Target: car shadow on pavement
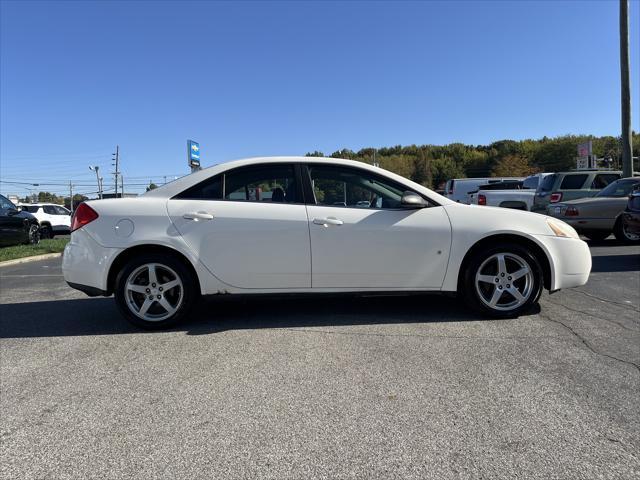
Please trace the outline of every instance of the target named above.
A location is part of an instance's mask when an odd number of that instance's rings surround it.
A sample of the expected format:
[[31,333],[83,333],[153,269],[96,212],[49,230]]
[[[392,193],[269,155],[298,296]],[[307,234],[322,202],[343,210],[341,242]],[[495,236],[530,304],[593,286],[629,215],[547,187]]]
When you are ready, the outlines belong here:
[[636,254],[610,255],[592,256],[592,272],[615,272],[640,271],[640,255]]
[[[429,295],[357,297],[316,295],[300,297],[256,297],[241,296],[207,297],[196,306],[189,318],[168,331],[182,331],[194,335],[212,334],[230,330],[388,324],[442,322],[482,320],[478,315],[466,309],[459,299],[438,295]],[[120,314],[112,298],[81,299],[5,304],[0,306],[0,338],[22,338],[64,336],[109,335],[146,332],[126,322]]]

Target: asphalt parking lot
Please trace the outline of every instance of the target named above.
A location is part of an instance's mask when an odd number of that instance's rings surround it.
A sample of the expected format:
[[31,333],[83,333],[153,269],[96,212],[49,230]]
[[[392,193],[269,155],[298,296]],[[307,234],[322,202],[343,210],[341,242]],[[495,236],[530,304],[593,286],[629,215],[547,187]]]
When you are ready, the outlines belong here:
[[278,299],[221,298],[203,302],[191,320],[170,332],[139,332],[119,317],[112,299],[90,299],[63,284],[59,259],[0,268],[0,309],[1,450],[0,477],[8,479],[49,478],[149,479],[154,478],[614,478],[627,479],[640,477],[640,247],[620,246],[610,239],[592,246],[594,269],[587,286],[542,297],[541,310],[515,320],[483,320],[465,310],[456,299],[436,296]]

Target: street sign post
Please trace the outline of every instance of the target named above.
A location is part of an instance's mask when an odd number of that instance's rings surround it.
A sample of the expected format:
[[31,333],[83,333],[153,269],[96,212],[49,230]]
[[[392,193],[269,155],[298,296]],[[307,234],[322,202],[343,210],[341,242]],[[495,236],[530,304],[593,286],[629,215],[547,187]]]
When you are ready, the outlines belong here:
[[196,171],[200,169],[200,150],[199,143],[192,140],[187,140],[187,155],[188,163],[192,171],[192,172]]
[[596,160],[592,152],[592,141],[590,140],[583,143],[578,144],[577,149],[578,155],[576,159],[576,168],[579,170],[591,169],[596,167]]
[[584,170],[589,169],[589,157],[577,157],[576,160],[576,169],[579,170]]

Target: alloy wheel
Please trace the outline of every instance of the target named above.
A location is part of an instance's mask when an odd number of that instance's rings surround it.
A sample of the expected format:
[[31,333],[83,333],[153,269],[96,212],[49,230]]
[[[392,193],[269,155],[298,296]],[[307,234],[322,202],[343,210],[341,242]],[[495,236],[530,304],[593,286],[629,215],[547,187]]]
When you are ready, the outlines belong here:
[[41,236],[40,235],[40,230],[38,225],[31,225],[29,229],[28,236],[29,243],[34,245],[39,244]]
[[183,282],[177,273],[168,266],[158,263],[148,263],[137,268],[130,274],[125,283],[125,293],[127,306],[134,315],[146,321],[157,322],[164,320],[175,314],[183,302],[184,292]]
[[514,253],[497,253],[485,259],[478,269],[475,276],[475,287],[481,301],[491,309],[502,311],[508,311],[516,309],[526,303],[532,294],[534,287],[534,279],[531,267],[523,258]]
[[622,225],[622,231],[625,237],[629,240],[633,242],[640,240],[640,235],[636,234],[634,234],[628,231],[627,226],[623,220]]

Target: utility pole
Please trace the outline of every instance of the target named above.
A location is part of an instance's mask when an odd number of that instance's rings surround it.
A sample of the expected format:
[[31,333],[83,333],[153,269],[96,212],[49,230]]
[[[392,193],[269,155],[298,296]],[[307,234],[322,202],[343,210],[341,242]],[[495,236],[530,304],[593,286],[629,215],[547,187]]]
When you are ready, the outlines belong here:
[[621,136],[622,148],[622,163],[623,177],[631,177],[633,170],[631,124],[631,103],[630,80],[629,38],[628,23],[628,0],[620,0],[620,60],[621,82],[621,122],[622,132]]
[[70,201],[70,209],[73,213],[73,187],[71,181],[69,181],[69,185]]
[[118,177],[120,173],[119,170],[119,145],[117,145],[116,148],[116,152],[113,154],[115,162],[115,170],[114,174],[115,178],[115,198],[119,197],[118,196],[118,183],[119,177]]
[[89,170],[95,171],[97,180],[98,191],[99,199],[102,199],[102,179],[99,175],[99,166],[89,166]]
[[122,174],[120,174],[121,186],[121,193],[123,199],[124,197],[125,192],[124,187],[124,179]]

